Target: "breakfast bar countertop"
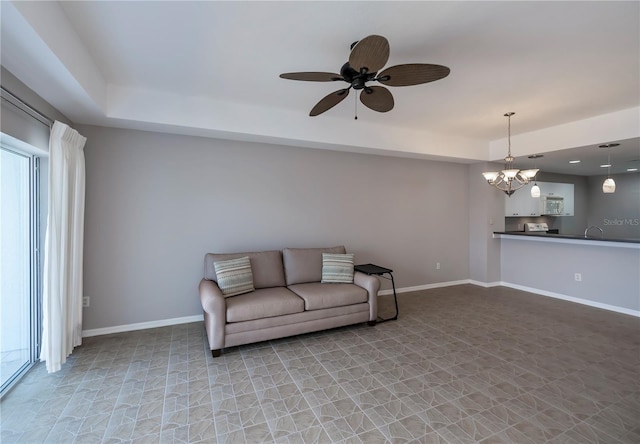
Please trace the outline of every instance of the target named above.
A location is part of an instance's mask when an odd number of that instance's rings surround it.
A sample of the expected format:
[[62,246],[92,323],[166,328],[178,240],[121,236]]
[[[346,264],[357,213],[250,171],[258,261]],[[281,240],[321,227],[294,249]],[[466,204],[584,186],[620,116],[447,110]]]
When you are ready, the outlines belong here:
[[501,238],[504,236],[516,236],[528,238],[533,238],[530,240],[550,240],[561,241],[563,240],[583,242],[595,242],[599,243],[603,242],[610,243],[637,244],[640,248],[640,239],[624,238],[610,238],[604,237],[602,238],[594,236],[585,237],[578,235],[556,234],[552,234],[541,232],[509,231],[503,231],[501,232],[493,232],[494,238]]

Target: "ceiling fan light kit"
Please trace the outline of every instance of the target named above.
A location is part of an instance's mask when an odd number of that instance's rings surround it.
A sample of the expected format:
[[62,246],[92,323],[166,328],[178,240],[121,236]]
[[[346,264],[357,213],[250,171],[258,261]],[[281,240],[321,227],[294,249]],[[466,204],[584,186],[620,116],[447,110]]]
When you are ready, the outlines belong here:
[[320,100],[312,109],[309,115],[316,116],[327,111],[345,99],[348,95],[350,90],[360,91],[360,102],[368,108],[378,112],[387,112],[393,109],[395,104],[392,93],[384,86],[370,86],[368,82],[378,82],[387,86],[410,86],[439,80],[449,75],[450,69],[445,66],[419,63],[396,65],[379,72],[388,61],[390,50],[388,41],[385,37],[377,35],[370,35],[352,44],[349,59],[342,67],[339,74],[326,72],[300,72],[284,73],[279,76],[284,79],[306,81],[326,82],[345,81],[349,86],[329,94]]
[[484,177],[490,185],[502,191],[510,197],[514,192],[530,182],[536,175],[539,170],[537,168],[525,170],[520,170],[512,166],[515,159],[511,154],[510,127],[511,129],[510,120],[515,113],[509,112],[503,115],[508,118],[508,153],[505,159],[505,169],[499,172],[486,172],[482,173]]

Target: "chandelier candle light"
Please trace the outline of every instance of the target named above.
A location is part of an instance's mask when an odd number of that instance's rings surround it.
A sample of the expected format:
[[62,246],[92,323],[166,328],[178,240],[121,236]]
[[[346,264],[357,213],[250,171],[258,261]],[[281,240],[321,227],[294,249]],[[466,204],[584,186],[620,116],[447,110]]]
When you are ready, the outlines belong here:
[[503,115],[508,118],[508,154],[505,159],[505,169],[499,172],[486,172],[482,173],[489,184],[502,191],[510,197],[514,192],[530,182],[536,175],[539,170],[537,168],[525,170],[520,170],[512,166],[515,159],[511,154],[510,130],[511,126],[510,122],[511,116],[515,114],[514,112],[509,112]]

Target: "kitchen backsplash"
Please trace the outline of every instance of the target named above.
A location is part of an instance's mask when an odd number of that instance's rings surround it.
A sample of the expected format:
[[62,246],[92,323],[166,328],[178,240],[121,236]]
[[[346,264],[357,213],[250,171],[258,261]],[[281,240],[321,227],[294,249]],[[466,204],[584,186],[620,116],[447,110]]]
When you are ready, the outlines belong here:
[[537,223],[546,222],[550,230],[557,229],[562,233],[561,227],[560,218],[551,216],[540,216],[536,217],[505,217],[505,231],[524,231],[524,224],[530,222]]

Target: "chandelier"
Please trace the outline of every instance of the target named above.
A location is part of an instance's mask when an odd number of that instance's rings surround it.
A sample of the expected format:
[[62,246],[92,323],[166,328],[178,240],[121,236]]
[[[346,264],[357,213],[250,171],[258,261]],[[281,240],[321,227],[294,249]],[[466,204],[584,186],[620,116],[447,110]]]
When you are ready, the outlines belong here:
[[512,166],[515,159],[511,154],[511,143],[510,138],[511,128],[510,119],[514,112],[509,112],[503,115],[508,118],[508,153],[505,159],[505,168],[499,172],[486,172],[482,173],[489,184],[502,191],[510,197],[514,192],[530,182],[536,175],[539,170],[537,168],[525,170],[520,170]]

